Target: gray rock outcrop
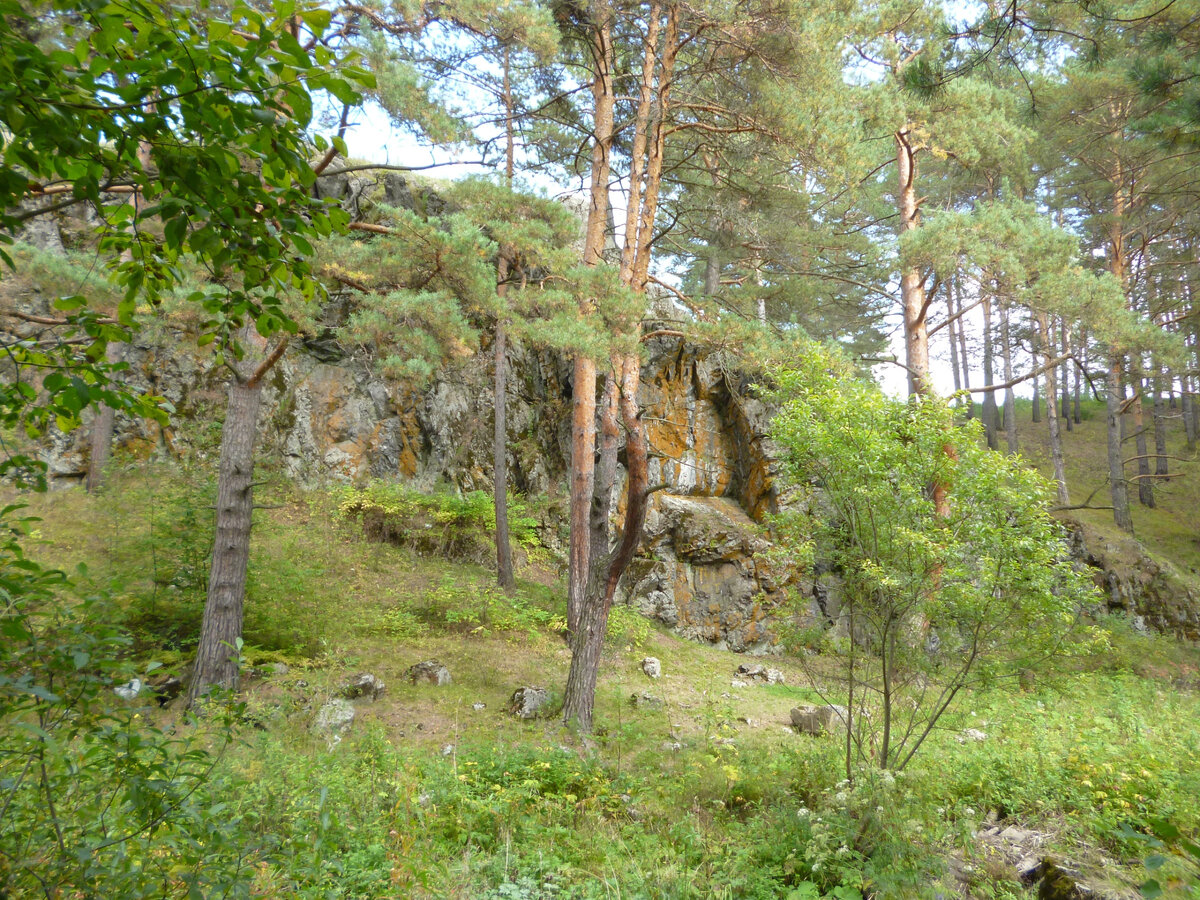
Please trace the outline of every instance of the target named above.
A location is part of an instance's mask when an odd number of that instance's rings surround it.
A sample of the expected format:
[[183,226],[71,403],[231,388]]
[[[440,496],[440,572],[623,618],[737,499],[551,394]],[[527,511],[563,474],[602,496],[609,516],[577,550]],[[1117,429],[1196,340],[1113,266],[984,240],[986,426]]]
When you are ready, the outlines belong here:
[[350,702],[342,698],[335,698],[330,700],[319,709],[313,725],[313,731],[319,736],[326,738],[331,746],[340,742],[345,733],[349,731],[355,717],[355,709]]
[[449,669],[439,661],[435,659],[430,659],[411,666],[405,673],[409,681],[414,684],[428,683],[437,686],[449,685],[453,682]]
[[819,735],[835,728],[845,729],[849,720],[848,711],[845,707],[833,704],[825,705],[802,705],[792,709],[790,715],[792,727],[798,732],[813,735]]
[[509,704],[509,711],[518,718],[525,719],[537,718],[549,702],[549,692],[544,688],[532,686],[525,686],[514,691]]
[[386,684],[374,675],[369,673],[361,673],[345,681],[339,690],[339,695],[346,699],[368,698],[373,701],[378,699],[386,690]]

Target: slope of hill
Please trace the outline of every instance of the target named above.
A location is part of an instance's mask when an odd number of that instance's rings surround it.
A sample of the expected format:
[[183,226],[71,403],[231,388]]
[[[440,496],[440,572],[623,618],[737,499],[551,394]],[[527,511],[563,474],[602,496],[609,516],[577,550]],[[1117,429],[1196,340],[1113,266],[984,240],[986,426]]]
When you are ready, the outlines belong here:
[[[1200,712],[1200,653],[1166,637],[1136,635],[1117,620],[1102,645],[1083,648],[1021,691],[1005,683],[967,692],[903,776],[868,775],[848,786],[837,735],[799,735],[788,726],[796,704],[840,699],[830,660],[822,654],[771,658],[786,683],[763,684],[735,673],[745,657],[678,639],[626,610],[618,611],[603,661],[595,738],[584,741],[563,729],[552,709],[570,660],[557,628],[563,611],[558,569],[546,553],[528,552],[513,596],[495,591],[486,569],[364,539],[357,523],[340,518],[338,492],[300,492],[279,479],[268,487],[255,529],[246,629],[246,694],[239,727],[198,795],[215,810],[206,866],[230,866],[253,896],[374,898],[711,897],[1027,897],[1048,872],[1081,871],[1098,896],[1131,897],[1147,848],[1122,830],[1164,815],[1188,830],[1200,826],[1200,746],[1193,724]],[[69,569],[85,563],[81,586],[111,592],[137,640],[138,659],[183,666],[202,602],[210,479],[205,472],[140,468],[119,474],[99,498],[71,489],[35,499],[42,559]],[[347,678],[366,671],[387,683],[380,698],[354,700],[354,723],[339,743],[314,730],[320,713]],[[552,701],[544,716],[522,721],[509,713],[509,698],[523,685],[547,688]],[[443,686],[408,681],[408,667],[433,657],[447,666],[454,681]],[[192,734],[178,710],[143,711],[155,727]],[[650,679],[641,666],[648,655],[661,660],[662,678]]]
[[[1136,488],[1131,488],[1131,502],[1136,536],[1150,552],[1173,563],[1180,571],[1192,576],[1200,576],[1200,529],[1197,525],[1197,512],[1200,508],[1200,459],[1186,449],[1183,426],[1178,410],[1171,410],[1172,417],[1166,421],[1167,448],[1172,479],[1154,482],[1155,508],[1151,509],[1136,503]],[[1067,479],[1072,503],[1101,507],[1109,506],[1105,434],[1105,414],[1103,402],[1092,400],[1081,404],[1081,423],[1073,425],[1073,431],[1062,430]],[[1021,451],[1045,474],[1052,476],[1046,423],[1032,423],[1030,403],[1018,400],[1016,416]],[[1117,532],[1109,509],[1072,510],[1070,515],[1105,537],[1115,537]],[[1125,442],[1125,457],[1134,456],[1132,438]],[[1154,452],[1153,434],[1147,434],[1150,452]],[[1136,465],[1128,464],[1127,474],[1136,475]]]

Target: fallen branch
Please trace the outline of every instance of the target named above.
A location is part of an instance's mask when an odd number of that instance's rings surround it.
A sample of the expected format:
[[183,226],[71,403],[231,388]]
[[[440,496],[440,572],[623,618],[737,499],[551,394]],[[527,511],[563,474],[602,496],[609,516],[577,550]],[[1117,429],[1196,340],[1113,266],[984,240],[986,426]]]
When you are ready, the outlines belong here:
[[[76,323],[66,319],[60,319],[23,313],[18,311],[3,311],[0,315],[9,316],[24,321],[32,323],[53,326],[71,325]],[[107,318],[95,320],[99,324],[118,324],[117,319]]]
[[1058,356],[1036,369],[1023,376],[1017,377],[1003,383],[984,386],[976,388],[963,388],[969,393],[989,393],[1006,389],[1029,380],[1056,367],[1066,360],[1075,358],[1073,354],[1069,353]]
[[[1134,461],[1146,459],[1167,459],[1182,462],[1192,462],[1196,461],[1195,459],[1163,454],[1143,454],[1126,458],[1123,463],[1127,464]],[[1159,477],[1165,477],[1167,476],[1161,475]]]

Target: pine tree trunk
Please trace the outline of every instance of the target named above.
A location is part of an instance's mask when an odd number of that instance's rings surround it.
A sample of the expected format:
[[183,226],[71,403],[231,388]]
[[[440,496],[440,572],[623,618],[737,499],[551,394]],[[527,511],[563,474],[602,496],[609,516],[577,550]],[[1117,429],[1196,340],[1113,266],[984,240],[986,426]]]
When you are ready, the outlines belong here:
[[1049,365],[1054,356],[1053,332],[1049,325],[1048,315],[1040,312],[1039,319],[1042,334],[1045,338],[1042,345],[1046,368],[1046,392],[1047,400],[1046,409],[1052,459],[1057,491],[1057,499],[1060,506],[1068,506],[1070,502],[1065,476],[1065,468],[1057,404],[1056,367]]
[[[494,426],[493,445],[494,467],[494,504],[496,533],[497,579],[500,586],[507,591],[515,585],[512,559],[507,506],[507,451],[506,404],[507,338],[503,318],[498,318],[495,325],[494,354]],[[507,275],[507,262],[502,255],[498,273],[502,285]]]
[[1124,475],[1124,464],[1121,440],[1122,370],[1121,353],[1114,348],[1110,350],[1110,359],[1106,380],[1107,442],[1107,456],[1111,497],[1116,526],[1132,534],[1133,528],[1126,481]]
[[580,613],[586,600],[587,582],[590,566],[590,514],[594,490],[596,423],[596,366],[592,360],[580,356],[575,361],[573,379],[572,416],[570,524],[568,586],[568,628],[573,634],[580,623]]
[[589,579],[589,595],[582,608],[578,626],[572,635],[572,659],[564,695],[563,720],[583,733],[590,733],[593,725],[595,688],[608,617],[618,584],[640,543],[646,512],[648,492],[648,449],[636,399],[640,375],[640,358],[635,354],[622,360],[619,399],[622,419],[626,429],[626,460],[627,464],[626,509],[623,534],[616,550],[607,555],[605,566],[596,566],[595,577]]
[[594,720],[595,691],[601,654],[611,604],[600,602],[588,602],[581,605],[580,616],[572,633],[572,658],[564,693],[563,719],[566,724],[572,725],[584,734],[591,733]]
[[1169,461],[1167,457],[1166,424],[1167,409],[1164,404],[1162,370],[1156,363],[1155,367],[1156,375],[1153,383],[1154,387],[1153,414],[1156,457],[1155,474],[1160,477],[1169,475]]
[[1081,348],[1083,356],[1083,364],[1077,360],[1073,368],[1074,374],[1073,419],[1075,424],[1081,424],[1081,396],[1083,376],[1082,366],[1088,364],[1087,363],[1086,350],[1087,342],[1086,333],[1081,333]]
[[[1061,419],[1066,425],[1066,431],[1073,431],[1070,406],[1071,400],[1070,393],[1069,362],[1064,362],[1061,367]],[[1062,351],[1064,355],[1070,352],[1069,336],[1065,319],[1061,321]]]
[[1152,483],[1150,477],[1151,472],[1143,401],[1146,383],[1139,363],[1133,370],[1133,388],[1135,395],[1132,401],[1138,476],[1137,481],[1139,503],[1148,508],[1155,508],[1155,502]]
[[[103,484],[107,466],[110,460],[115,424],[115,410],[107,405],[101,405],[94,418],[89,442],[90,446],[88,469],[86,479],[86,492],[92,493],[100,489]],[[123,360],[126,347],[125,342],[111,341],[107,344],[105,356],[108,364],[115,365]]]
[[[1124,474],[1123,442],[1125,425],[1123,413],[1123,355],[1117,347],[1111,347],[1106,382],[1107,432],[1110,487],[1115,523],[1123,530],[1133,534],[1133,524],[1128,494],[1128,483]],[[1113,190],[1113,206],[1108,228],[1108,244],[1107,253],[1110,271],[1127,297],[1127,305],[1132,309],[1127,293],[1124,223],[1126,200],[1123,168],[1117,156],[1115,169],[1110,179]]]
[[[580,624],[580,612],[585,602],[590,565],[590,512],[594,493],[597,377],[595,361],[579,355],[574,362],[572,400],[570,500],[569,520],[570,530],[568,568],[568,629],[574,632]],[[592,82],[593,110],[593,135],[589,195],[590,199],[583,251],[583,264],[593,266],[604,262],[605,231],[610,217],[609,184],[614,127],[613,67],[615,62],[611,31],[611,8],[607,0],[594,0],[588,5],[593,30],[588,37],[595,70]],[[583,314],[590,315],[593,311],[586,307]]]
[[717,247],[710,245],[705,262],[704,291],[707,299],[716,299],[720,286],[720,275],[721,267],[719,251]]
[[952,367],[952,374],[955,394],[962,390],[962,386],[957,337],[957,332],[960,322],[954,319],[955,311],[953,286],[949,286],[947,290],[947,303],[948,315],[947,328]]
[[1005,382],[1009,386],[1005,388],[1005,428],[1007,452],[1012,455],[1019,451],[1017,428],[1017,418],[1015,414],[1015,396],[1011,383],[1013,377],[1009,311],[1006,305],[1002,305],[1000,310],[1001,324],[1001,343],[1002,363]]
[[[985,296],[982,306],[984,319],[983,351],[984,385],[989,386],[995,383],[991,314],[991,299]],[[999,447],[997,431],[998,415],[995,391],[987,391],[984,395],[982,405],[982,418],[985,429],[987,444],[990,449],[995,450]]]
[[[926,394],[929,389],[929,362],[924,287],[920,273],[915,267],[905,266],[901,272],[901,292],[904,316],[904,330],[906,362],[910,395]],[[917,172],[916,153],[908,139],[908,130],[901,130],[894,135],[897,150],[898,176],[897,204],[901,220],[901,235],[920,226],[919,201],[916,188]]]
[[[962,368],[962,384],[964,390],[970,391],[970,370],[966,339],[966,332],[964,319],[960,317],[956,322],[959,345],[959,352]],[[956,296],[957,312],[962,313],[962,291],[961,282],[956,281],[954,295]],[[975,406],[972,394],[968,393],[967,404],[967,419],[973,418],[975,414]]]
[[237,643],[241,637],[253,507],[252,489],[256,435],[262,388],[260,382],[248,384],[236,378],[230,385],[220,453],[215,535],[207,594],[198,649],[188,699],[191,704],[215,687],[237,690],[239,666]]
[[1197,444],[1197,421],[1194,389],[1198,380],[1191,376],[1182,376],[1181,381],[1181,396],[1180,400],[1184,424],[1186,448],[1189,452],[1195,452]]
[[[507,437],[506,406],[507,338],[504,317],[505,300],[507,296],[510,259],[502,247],[497,262],[497,297],[499,301],[495,327],[494,356],[494,420],[493,453],[494,465],[493,488],[496,533],[497,577],[499,586],[507,591],[515,585],[512,558],[507,502]],[[503,52],[502,98],[505,110],[506,166],[505,170],[507,186],[511,189],[515,172],[515,148],[514,105],[511,87],[511,48],[506,45]]]
[[[613,378],[621,378],[616,395],[626,436],[626,501],[622,535],[615,550],[607,555],[604,567],[594,565],[572,640],[572,660],[564,696],[563,721],[585,733],[592,731],[595,688],[608,615],[620,579],[634,555],[641,538],[648,496],[648,452],[638,402],[641,362],[636,350],[614,364]],[[631,176],[626,223],[636,220],[637,228],[626,227],[620,270],[621,280],[635,292],[644,296],[648,281],[658,197],[662,182],[668,101],[675,59],[680,46],[678,6],[666,9],[666,30],[659,52],[656,27],[663,9],[656,1],[650,5],[650,24],[644,44],[642,87],[634,126],[632,172],[642,172],[638,157],[645,153],[644,183]],[[656,58],[660,66],[656,99],[657,116],[651,116],[651,99],[646,88],[652,81]]]

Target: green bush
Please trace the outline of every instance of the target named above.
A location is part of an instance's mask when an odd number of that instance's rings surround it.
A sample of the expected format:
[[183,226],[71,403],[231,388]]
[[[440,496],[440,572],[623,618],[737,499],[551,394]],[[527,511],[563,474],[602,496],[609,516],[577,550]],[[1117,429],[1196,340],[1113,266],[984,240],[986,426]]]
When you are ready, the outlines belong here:
[[0,750],[0,896],[104,896],[124,898],[227,895],[246,886],[245,858],[254,851],[239,836],[239,818],[216,798],[225,786],[212,778],[214,759],[207,748],[228,742],[228,720],[215,719],[203,733],[184,726],[178,734],[150,725],[145,709],[119,698],[113,688],[148,675],[125,661],[133,640],[114,624],[114,609],[103,597],[73,597],[74,586],[64,573],[39,566],[24,555],[21,542],[27,524],[13,518],[14,506],[0,512]]
[[[446,492],[424,494],[397,482],[373,481],[362,487],[350,486],[345,489],[339,505],[340,518],[358,520],[367,538],[405,547],[421,555],[485,564],[494,557],[495,509],[492,496],[482,491],[473,491],[462,495]],[[525,503],[518,497],[510,496],[508,504],[510,536],[515,543],[532,548],[541,546],[536,531],[537,521],[529,515]]]
[[900,770],[910,762],[958,695],[967,687],[1018,675],[1061,653],[1081,610],[1095,602],[1095,587],[1070,559],[1062,527],[1048,514],[1049,484],[1018,458],[990,451],[983,446],[978,421],[959,426],[946,401],[931,395],[904,401],[887,397],[875,385],[855,378],[847,361],[815,345],[796,361],[796,369],[777,372],[774,398],[782,405],[772,425],[772,435],[783,450],[783,475],[806,503],[779,518],[776,539],[800,558],[813,548],[840,576],[840,612],[849,638],[835,656],[852,721],[847,769],[860,762]]
[[461,572],[457,575],[448,574],[423,597],[421,609],[426,619],[432,623],[461,629],[477,634],[500,632],[519,633],[532,636],[549,632],[559,632],[565,628],[565,617],[543,600],[542,604],[521,590],[506,592],[491,583],[482,583],[461,577]]

